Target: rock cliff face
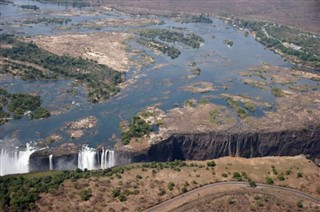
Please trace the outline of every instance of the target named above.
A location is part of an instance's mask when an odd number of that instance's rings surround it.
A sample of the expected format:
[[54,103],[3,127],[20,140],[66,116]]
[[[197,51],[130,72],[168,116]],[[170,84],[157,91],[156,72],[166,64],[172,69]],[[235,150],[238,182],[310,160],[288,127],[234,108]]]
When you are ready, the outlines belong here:
[[[142,151],[119,150],[115,152],[115,157],[116,165],[120,165],[135,162],[166,161],[171,161],[176,159],[181,160],[204,160],[217,158],[225,156],[255,157],[276,156],[291,156],[303,154],[312,159],[319,164],[320,152],[320,129],[309,130],[272,132],[244,133],[246,132],[229,134],[224,132],[215,132],[188,134],[175,134],[166,139],[157,142],[153,144],[148,148]],[[49,170],[49,155],[52,155],[52,166],[54,170],[65,169],[75,170],[78,166],[78,154],[79,148],[75,145],[68,145],[52,150],[43,150],[33,153],[30,158],[30,171]],[[101,148],[96,151],[101,153]]]
[[276,132],[243,133],[235,134],[229,134],[221,132],[216,132],[193,134],[178,134],[170,136],[169,138],[158,142],[152,145],[146,150],[142,152],[129,152],[121,151],[117,152],[117,162],[121,164],[122,163],[148,161],[168,161],[177,159],[182,160],[200,160],[211,159],[226,156],[257,157],[270,156],[291,156],[303,154],[313,159],[320,157],[320,129],[315,130],[288,131]]

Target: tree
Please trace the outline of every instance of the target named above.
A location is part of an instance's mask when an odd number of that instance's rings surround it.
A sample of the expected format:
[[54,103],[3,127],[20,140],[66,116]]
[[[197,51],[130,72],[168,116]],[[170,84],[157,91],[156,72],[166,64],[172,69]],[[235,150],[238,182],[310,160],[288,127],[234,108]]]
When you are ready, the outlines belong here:
[[256,182],[254,181],[249,181],[249,186],[253,188],[257,187]]
[[207,166],[210,167],[215,167],[216,165],[217,164],[213,161],[209,161],[208,163],[207,161]]

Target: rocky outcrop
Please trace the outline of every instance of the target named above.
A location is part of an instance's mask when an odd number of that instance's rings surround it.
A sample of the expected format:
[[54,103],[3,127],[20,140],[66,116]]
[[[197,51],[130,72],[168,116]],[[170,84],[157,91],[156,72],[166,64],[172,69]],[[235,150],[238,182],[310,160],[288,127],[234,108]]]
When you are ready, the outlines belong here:
[[175,134],[164,140],[157,142],[149,147],[148,149],[142,152],[122,151],[117,152],[117,159],[118,163],[149,161],[171,161],[176,159],[183,160],[203,160],[216,158],[226,156],[257,157],[272,156],[291,156],[303,154],[313,159],[320,157],[320,129],[307,130],[272,132],[244,133],[236,133],[230,134],[223,132],[218,132],[187,134]]
[[46,149],[37,151],[32,154],[29,159],[29,170],[32,171],[42,171],[49,170],[50,166],[49,160],[49,156],[52,155],[52,168],[55,170],[73,170],[77,168],[78,166],[78,157],[79,147],[76,145],[71,143],[67,143],[53,149]]

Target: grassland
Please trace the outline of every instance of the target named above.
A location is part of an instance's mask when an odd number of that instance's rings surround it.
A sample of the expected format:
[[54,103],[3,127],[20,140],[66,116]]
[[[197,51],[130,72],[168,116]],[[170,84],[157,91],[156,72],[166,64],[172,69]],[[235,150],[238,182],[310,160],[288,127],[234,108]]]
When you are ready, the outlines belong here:
[[[103,171],[92,171],[69,173],[68,175],[73,176],[69,180],[65,180],[58,188],[51,189],[48,193],[42,193],[35,206],[42,211],[47,210],[82,210],[83,207],[87,210],[106,210],[117,211],[122,210],[135,211],[139,211],[183,193],[206,184],[223,181],[252,181],[266,183],[267,178],[273,179],[273,184],[295,188],[318,197],[317,188],[319,188],[319,168],[301,156],[296,157],[281,157],[259,158],[254,159],[232,158],[228,157],[215,160],[215,166],[209,161],[198,162],[194,161],[184,162],[180,161],[161,163],[152,163],[132,164],[125,166]],[[264,205],[272,204],[274,199],[271,192],[270,198],[270,202],[264,202]],[[291,204],[290,207],[297,209],[297,206]],[[234,199],[236,202],[239,196],[235,196]],[[256,191],[260,195],[258,191],[252,190],[254,196]],[[49,172],[48,176],[56,172]],[[301,173],[303,177],[296,177]],[[276,168],[277,174],[273,173]],[[280,177],[284,175],[284,179]]]

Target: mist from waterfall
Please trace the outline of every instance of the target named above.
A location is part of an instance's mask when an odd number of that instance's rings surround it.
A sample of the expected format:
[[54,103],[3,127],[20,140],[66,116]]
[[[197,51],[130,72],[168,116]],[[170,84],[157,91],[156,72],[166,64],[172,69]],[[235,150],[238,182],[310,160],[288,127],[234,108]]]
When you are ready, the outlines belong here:
[[21,173],[25,173],[29,172],[29,158],[32,153],[36,151],[36,149],[32,147],[28,144],[25,145],[27,146],[23,149],[19,148],[1,149],[0,154],[0,176],[11,174]]

